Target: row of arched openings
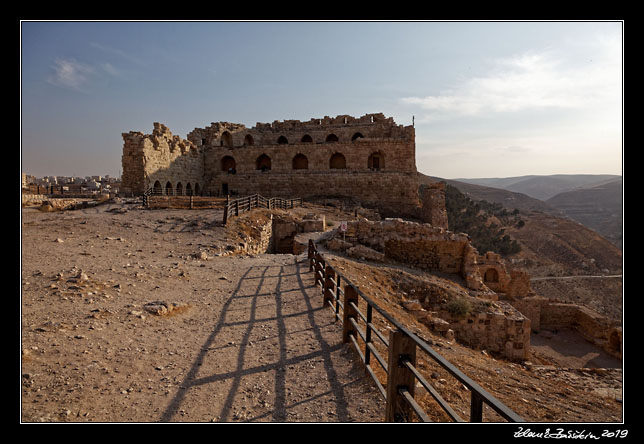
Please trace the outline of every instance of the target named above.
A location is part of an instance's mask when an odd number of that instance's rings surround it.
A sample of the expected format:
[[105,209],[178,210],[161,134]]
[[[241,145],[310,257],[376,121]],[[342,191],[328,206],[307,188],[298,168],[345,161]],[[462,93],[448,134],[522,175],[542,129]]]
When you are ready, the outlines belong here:
[[160,181],[156,180],[153,186],[153,194],[158,195],[184,195],[188,196],[200,194],[200,187],[198,183],[195,183],[194,188],[192,186],[189,182],[184,186],[181,182],[177,182],[177,183],[174,187],[171,182],[167,181],[165,185],[162,185]]
[[[231,133],[225,130],[220,137],[220,146],[225,147],[233,147],[233,138]],[[254,139],[249,133],[244,137],[243,146],[250,146],[254,145]],[[325,142],[328,143],[339,142],[338,136],[332,133],[325,138]],[[305,134],[300,138],[299,143],[313,143],[313,139],[309,134]],[[289,141],[286,136],[282,135],[277,138],[276,144],[289,144]],[[351,141],[361,138],[365,137],[359,132],[352,134]],[[201,141],[205,144],[206,138]]]
[[[384,168],[384,155],[380,152],[375,152],[368,157],[367,164],[367,168],[374,170],[379,170]],[[344,155],[340,153],[334,153],[329,159],[329,169],[346,169],[346,159]],[[256,170],[266,171],[271,170],[272,164],[271,158],[267,154],[262,154],[256,159],[255,166]],[[232,174],[236,173],[236,161],[232,156],[226,155],[221,160],[221,170]],[[308,169],[308,159],[304,154],[298,153],[292,159],[292,170]]]

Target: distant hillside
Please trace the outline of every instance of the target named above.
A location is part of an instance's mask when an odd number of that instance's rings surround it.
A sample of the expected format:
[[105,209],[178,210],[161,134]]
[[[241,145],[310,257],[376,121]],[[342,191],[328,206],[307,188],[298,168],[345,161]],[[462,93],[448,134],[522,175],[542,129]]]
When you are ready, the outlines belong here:
[[510,211],[517,209],[521,211],[539,211],[553,215],[564,216],[560,211],[541,200],[529,196],[525,194],[514,192],[503,189],[462,182],[456,180],[444,179],[425,175],[418,172],[420,183],[428,183],[442,181],[457,188],[463,193],[472,199],[476,201],[484,200],[488,202],[499,204]]
[[623,222],[622,213],[622,179],[618,178],[609,182],[598,185],[561,193],[547,200],[548,204],[559,210],[568,217],[599,233],[621,248],[622,244],[622,226]]
[[455,179],[456,181],[473,184],[502,189],[525,194],[531,197],[545,201],[558,194],[569,191],[581,188],[586,188],[605,183],[621,178],[621,176],[613,175],[546,175],[542,176],[534,175],[522,176],[503,178],[486,178],[464,179]]
[[[621,274],[622,256],[621,250],[603,236],[573,220],[561,215],[560,211],[546,203],[522,194],[427,176],[419,174],[419,180],[423,183],[443,181],[457,189],[475,202],[470,204],[453,192],[448,193],[446,205],[455,209],[468,219],[452,219],[457,225],[451,228],[471,234],[475,245],[483,254],[488,248],[500,253],[507,247],[506,257],[514,264],[526,267],[533,276],[557,276],[574,275]],[[481,200],[502,204],[507,211],[506,215],[489,205],[481,205]],[[513,240],[518,244],[518,252],[514,245]]]

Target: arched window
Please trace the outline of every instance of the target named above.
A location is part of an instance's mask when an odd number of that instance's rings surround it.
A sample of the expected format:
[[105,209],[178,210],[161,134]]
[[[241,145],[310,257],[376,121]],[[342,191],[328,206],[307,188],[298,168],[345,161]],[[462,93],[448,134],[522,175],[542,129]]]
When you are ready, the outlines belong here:
[[368,168],[374,170],[379,170],[384,168],[385,167],[384,160],[384,156],[381,152],[377,152],[371,153],[368,159]]
[[160,182],[158,180],[154,182],[153,189],[153,194],[155,195],[159,195],[163,194],[163,190]]
[[166,183],[165,190],[165,194],[168,195],[173,195],[173,189],[172,185],[169,181]]
[[235,174],[236,172],[236,163],[233,157],[231,156],[224,156],[221,160],[221,170],[224,171],[228,172],[230,174]]
[[249,146],[254,145],[254,141],[253,137],[249,134],[247,134],[244,139],[244,145],[245,145]]
[[304,143],[312,143],[313,141],[312,137],[310,135],[306,134],[303,137],[302,135],[301,142]]
[[186,195],[191,196],[192,194],[192,188],[190,183],[187,183],[185,191],[186,191]]
[[256,168],[257,170],[266,171],[271,169],[271,161],[270,157],[265,154],[262,154],[257,158],[256,163]]
[[498,283],[499,279],[499,275],[496,269],[490,268],[485,272],[484,277],[484,281],[487,282],[494,283]]
[[306,156],[300,153],[293,157],[292,164],[292,168],[295,169],[308,169],[308,160]]
[[232,147],[233,145],[233,141],[231,133],[227,131],[224,131],[221,136],[220,142],[220,146],[225,147]]
[[195,185],[195,195],[200,195],[200,188],[198,183],[196,184]]
[[334,134],[329,134],[326,138],[326,142],[330,143],[331,142],[338,142],[338,137]]
[[329,168],[334,169],[346,169],[346,160],[344,156],[340,153],[336,153],[331,156],[329,163]]
[[282,136],[279,137],[277,141],[278,144],[288,144],[288,141],[286,137],[282,135]]
[[352,143],[354,140],[365,137],[359,132],[356,132],[351,138]]
[[176,195],[180,195],[179,196],[183,195],[183,187],[180,181],[176,186]]

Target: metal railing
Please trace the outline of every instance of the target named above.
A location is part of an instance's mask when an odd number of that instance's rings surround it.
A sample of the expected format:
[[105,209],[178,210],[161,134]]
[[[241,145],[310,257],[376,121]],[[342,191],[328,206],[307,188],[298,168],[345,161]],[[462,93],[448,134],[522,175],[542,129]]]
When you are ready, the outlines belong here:
[[[414,413],[421,422],[432,422],[428,415],[414,398],[416,379],[433,398],[447,415],[455,422],[465,422],[420,372],[416,366],[418,350],[437,363],[467,388],[471,394],[469,422],[483,422],[483,404],[487,405],[508,422],[525,422],[522,418],[490,394],[434,350],[423,340],[410,331],[383,309],[336,269],[327,263],[323,255],[318,252],[313,240],[309,240],[308,250],[309,270],[314,272],[315,285],[322,290],[324,306],[328,305],[333,309],[336,319],[342,321],[343,335],[343,342],[352,343],[365,366],[365,370],[373,379],[379,391],[386,401],[385,422],[407,422],[412,421]],[[388,337],[376,328],[374,321],[374,314],[379,314],[391,327]],[[372,363],[372,357],[387,375],[384,385],[377,376]],[[387,359],[378,351],[379,343],[387,348]],[[366,313],[359,309],[360,300],[366,305]],[[360,347],[359,338],[364,345]]]
[[238,216],[255,208],[276,209],[289,209],[302,206],[302,199],[300,198],[293,199],[275,198],[266,198],[258,194],[247,196],[231,200],[228,197],[224,208],[223,221],[224,226],[232,216]]

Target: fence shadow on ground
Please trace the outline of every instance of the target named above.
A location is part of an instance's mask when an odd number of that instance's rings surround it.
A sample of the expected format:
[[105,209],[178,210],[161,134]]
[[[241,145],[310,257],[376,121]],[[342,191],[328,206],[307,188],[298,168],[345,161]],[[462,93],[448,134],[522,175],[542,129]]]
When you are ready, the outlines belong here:
[[[221,308],[217,322],[199,351],[177,392],[160,418],[162,422],[173,421],[189,397],[198,395],[200,399],[212,400],[211,418],[223,422],[240,420],[236,415],[238,403],[246,394],[247,386],[254,384],[270,384],[271,400],[269,408],[257,408],[241,420],[285,422],[293,412],[302,413],[304,404],[310,403],[308,410],[316,410],[315,403],[324,398],[325,405],[333,404],[336,420],[342,422],[349,420],[344,386],[353,382],[339,382],[331,354],[342,349],[343,345],[339,339],[331,345],[325,339],[323,330],[334,322],[332,316],[324,316],[326,324],[315,314],[326,309],[312,302],[311,294],[315,295],[312,279],[306,263],[302,264],[296,260],[293,265],[251,267],[243,274],[236,287]],[[303,372],[321,362],[322,366],[317,366],[315,381],[304,378],[307,384],[318,383],[326,385],[312,390],[297,397],[289,396],[295,372]],[[316,421],[312,419],[302,418],[298,420]]]

